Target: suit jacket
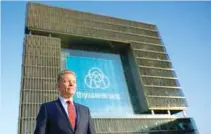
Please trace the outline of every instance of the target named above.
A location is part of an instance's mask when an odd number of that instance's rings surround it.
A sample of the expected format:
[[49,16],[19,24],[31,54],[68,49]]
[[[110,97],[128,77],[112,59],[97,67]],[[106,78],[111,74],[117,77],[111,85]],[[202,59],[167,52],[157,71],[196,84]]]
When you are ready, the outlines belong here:
[[87,107],[74,102],[75,107],[76,111],[76,115],[77,117],[75,129],[73,129],[71,125],[67,115],[59,99],[57,99],[57,100],[45,103],[41,105],[40,110],[37,116],[36,121],[36,127],[34,133],[35,134],[94,134],[96,133],[95,130],[93,122],[91,118],[89,108]]

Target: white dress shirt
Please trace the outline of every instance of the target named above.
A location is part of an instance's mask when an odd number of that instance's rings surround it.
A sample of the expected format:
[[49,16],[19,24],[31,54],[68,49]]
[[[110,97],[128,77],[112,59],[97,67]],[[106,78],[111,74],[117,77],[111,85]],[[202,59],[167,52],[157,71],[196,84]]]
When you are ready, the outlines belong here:
[[73,101],[73,99],[72,98],[66,99],[61,96],[59,96],[59,98],[63,107],[64,108],[67,115],[68,117],[68,104],[65,102],[69,101],[73,104],[74,112],[75,110],[75,114],[77,117],[75,107]]

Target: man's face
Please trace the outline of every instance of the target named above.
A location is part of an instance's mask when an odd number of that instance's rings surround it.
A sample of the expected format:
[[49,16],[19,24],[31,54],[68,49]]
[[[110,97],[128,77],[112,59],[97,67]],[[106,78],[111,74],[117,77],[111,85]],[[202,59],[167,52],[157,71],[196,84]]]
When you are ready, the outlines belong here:
[[59,91],[61,96],[65,98],[68,98],[73,97],[74,93],[75,95],[76,87],[76,77],[72,74],[63,74],[61,77],[60,81],[58,82],[57,87]]

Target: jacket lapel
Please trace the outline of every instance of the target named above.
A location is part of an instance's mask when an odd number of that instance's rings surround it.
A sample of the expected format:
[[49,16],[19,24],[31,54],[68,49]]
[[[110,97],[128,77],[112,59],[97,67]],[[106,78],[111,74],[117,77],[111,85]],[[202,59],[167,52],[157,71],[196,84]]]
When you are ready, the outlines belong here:
[[74,132],[74,129],[72,127],[72,125],[71,125],[67,115],[64,108],[61,103],[59,99],[57,99],[56,102],[58,108],[65,121],[66,121],[72,132]]
[[77,118],[76,122],[76,126],[75,130],[77,131],[77,128],[79,128],[80,118],[80,112],[81,112],[78,104],[74,102],[74,104],[76,111]]

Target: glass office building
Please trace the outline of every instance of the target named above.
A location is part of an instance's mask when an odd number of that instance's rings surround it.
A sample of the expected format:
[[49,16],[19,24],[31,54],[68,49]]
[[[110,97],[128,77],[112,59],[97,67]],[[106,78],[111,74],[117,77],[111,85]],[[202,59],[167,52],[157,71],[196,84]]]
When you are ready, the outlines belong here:
[[151,133],[173,134],[188,133],[198,133],[195,125],[193,119],[185,116],[178,118],[174,115],[186,110],[188,106],[180,85],[159,33],[156,25],[139,22],[106,16],[55,7],[34,3],[28,3],[26,15],[25,34],[23,53],[22,76],[21,84],[18,134],[32,134],[34,130],[36,118],[41,103],[57,99],[59,91],[55,88],[57,75],[62,69],[70,69],[77,73],[77,92],[74,97],[75,101],[89,107],[92,115],[97,133],[106,133],[110,134],[121,133],[142,133],[146,134]]

